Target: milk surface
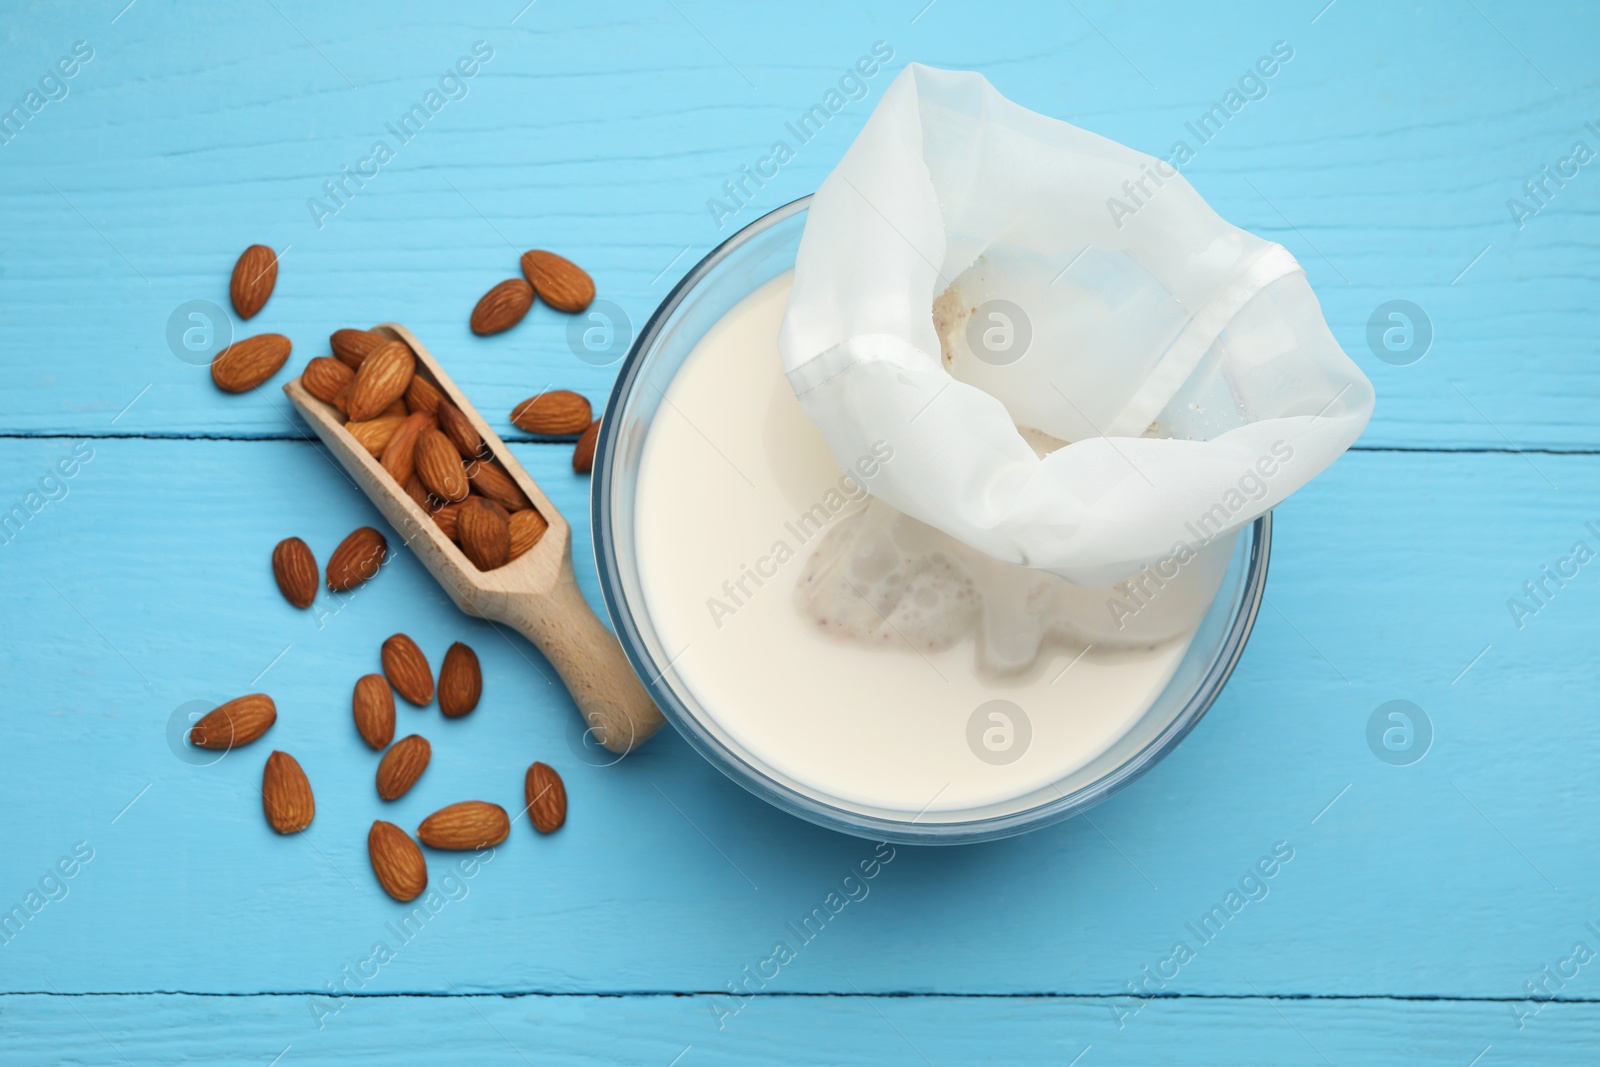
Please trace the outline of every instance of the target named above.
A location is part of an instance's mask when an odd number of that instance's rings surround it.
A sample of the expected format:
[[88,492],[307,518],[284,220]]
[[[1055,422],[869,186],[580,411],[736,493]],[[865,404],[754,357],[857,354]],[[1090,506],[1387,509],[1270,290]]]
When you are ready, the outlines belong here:
[[790,287],[787,273],[753,292],[707,332],[667,388],[642,452],[635,501],[635,536],[645,605],[672,662],[665,680],[694,697],[722,732],[797,784],[824,799],[930,816],[1006,801],[1047,787],[1095,758],[1128,730],[1160,693],[1187,649],[1191,632],[1147,645],[1115,647],[1057,636],[1029,667],[1000,674],[980,668],[976,637],[932,642],[901,634],[890,618],[871,628],[873,642],[833,636],[795,593],[819,544],[861,522],[872,464],[894,461],[880,454],[857,457],[848,472],[837,464],[783,377],[775,341]]

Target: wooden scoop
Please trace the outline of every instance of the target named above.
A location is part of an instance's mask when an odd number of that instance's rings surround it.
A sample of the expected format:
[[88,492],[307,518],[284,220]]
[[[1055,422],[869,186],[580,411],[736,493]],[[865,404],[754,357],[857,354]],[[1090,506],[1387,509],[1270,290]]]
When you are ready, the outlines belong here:
[[577,587],[573,570],[569,524],[417,339],[402,326],[385,323],[372,332],[406,343],[416,356],[416,370],[464,414],[500,463],[549,525],[539,541],[525,553],[496,570],[480,571],[362,445],[344,429],[344,416],[337,408],[308,394],[298,377],[283,386],[286,394],[351,477],[360,486],[464,613],[505,623],[534,643],[555,667],[597,740],[613,752],[626,753],[650,737],[665,721],[632,670],[616,638],[603,626]]

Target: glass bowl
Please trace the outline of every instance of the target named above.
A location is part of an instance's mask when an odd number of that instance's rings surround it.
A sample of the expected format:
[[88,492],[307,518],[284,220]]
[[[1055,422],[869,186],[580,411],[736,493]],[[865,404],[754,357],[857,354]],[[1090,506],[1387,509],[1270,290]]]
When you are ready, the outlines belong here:
[[645,440],[668,384],[708,329],[755,288],[794,267],[810,196],[777,209],[745,227],[707,255],[671,291],[640,332],[620,370],[603,416],[593,471],[592,511],[595,551],[602,595],[620,642],[636,672],[668,719],[710,763],[759,797],[806,820],[858,837],[907,843],[956,844],[1021,834],[1069,817],[1103,801],[1150,769],[1186,736],[1215,701],[1243,651],[1265,591],[1271,536],[1270,512],[1241,530],[1218,594],[1168,684],[1128,732],[1093,760],[1047,787],[1000,802],[968,810],[927,814],[871,808],[829,796],[779,771],[743,747],[721,727],[673,671],[645,604],[634,545],[634,492]]

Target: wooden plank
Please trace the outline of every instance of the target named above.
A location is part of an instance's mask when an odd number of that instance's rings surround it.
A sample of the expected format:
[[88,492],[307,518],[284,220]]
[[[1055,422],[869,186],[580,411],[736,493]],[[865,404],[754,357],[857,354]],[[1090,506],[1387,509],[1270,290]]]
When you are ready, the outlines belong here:
[[[110,24],[68,10],[36,13],[0,46],[6,70],[43,73],[75,39],[89,39],[96,56],[0,153],[0,301],[0,411],[16,433],[291,434],[275,391],[227,399],[168,348],[168,320],[190,300],[223,304],[233,258],[252,241],[286,249],[277,294],[245,330],[286,332],[297,344],[289,371],[322,352],[333,327],[395,319],[412,326],[500,430],[515,402],[553,382],[602,399],[615,371],[577,358],[566,339],[572,320],[538,307],[518,329],[489,340],[469,336],[466,317],[481,292],[516,271],[516,252],[533,244],[563,250],[586,266],[635,330],[693,261],[757,214],[814,189],[846,147],[894,72],[909,60],[981,69],[1016,100],[1155,153],[1194,141],[1188,175],[1226,217],[1284,243],[1305,263],[1338,339],[1376,382],[1381,398],[1367,446],[1594,449],[1600,442],[1591,406],[1600,386],[1591,311],[1600,184],[1585,167],[1519,226],[1506,203],[1581,138],[1600,149],[1600,90],[1588,76],[1594,12],[1577,2],[1542,7],[1537,38],[1518,27],[1515,8],[1489,3],[1480,15],[1439,4],[1380,11],[1349,2],[1312,17],[1265,3],[1190,5],[1154,18],[1104,5],[995,14],[980,6],[939,4],[915,19],[830,0],[777,30],[759,13],[704,4],[618,14],[557,5],[442,25],[430,5],[394,3],[378,21],[360,7],[226,5],[181,18],[140,6]],[[1416,366],[1390,367],[1368,349],[1367,322],[1379,305],[1401,298],[1422,306],[1436,334],[1430,354]],[[895,59],[804,145],[786,128],[881,39]],[[1281,39],[1295,56],[1204,146],[1185,129]],[[403,143],[387,130],[479,39],[495,50],[464,90]],[[720,221],[706,204],[785,138],[796,157]],[[385,139],[395,157],[321,218],[307,204]],[[251,50],[218,53],[215,40],[252,40]],[[1376,41],[1428,41],[1422,48],[1375,48]]]
[[[786,817],[727,781],[669,731],[617,766],[588,766],[569,747],[577,717],[536,651],[456,612],[414,559],[402,553],[343,606],[325,598],[321,615],[289,608],[272,585],[268,554],[282,536],[302,535],[322,559],[349,529],[379,517],[314,445],[282,442],[103,440],[0,553],[9,610],[0,647],[6,738],[3,911],[20,902],[80,840],[95,854],[3,947],[3,990],[256,992],[318,989],[364,959],[407,910],[380,895],[365,864],[365,830],[379,816],[413,827],[433,807],[474,796],[517,807],[526,764],[542,757],[565,774],[573,810],[566,830],[541,840],[522,822],[490,862],[447,880],[452,856],[431,856],[440,912],[372,986],[377,993],[719,991],[770,956],[875,848]],[[1592,650],[1600,636],[1595,586],[1584,568],[1517,629],[1505,602],[1591,532],[1600,458],[1563,456],[1351,454],[1279,511],[1267,607],[1232,684],[1193,735],[1154,773],[1086,818],[1015,840],[964,849],[902,849],[774,982],[774,991],[1116,993],[1154,966],[1281,840],[1295,856],[1167,985],[1168,992],[1517,997],[1595,924],[1593,854],[1573,845],[1573,819],[1600,795],[1600,723],[1593,714]],[[435,760],[413,794],[386,806],[372,792],[375,762],[349,721],[349,689],[395,630],[410,632],[434,661],[458,638],[478,649],[486,676],[483,705],[462,721],[402,706],[399,729],[431,737]],[[277,699],[281,719],[267,739],[208,768],[186,764],[168,747],[167,725],[179,707],[263,688]],[[255,788],[271,747],[295,753],[318,791],[318,819],[304,836],[280,839],[264,825]],[[595,598],[584,480],[571,474],[565,448],[522,445],[512,450],[572,522],[580,586]],[[1367,747],[1367,721],[1379,704],[1403,697],[1425,709],[1436,737],[1421,763],[1392,767]],[[69,440],[0,441],[7,502],[20,501],[74,446]]]
[[1505,1004],[1488,1002],[1362,1000],[1154,999],[1119,1029],[1106,1001],[1084,999],[988,998],[752,997],[737,1014],[706,995],[662,997],[352,997],[343,1002],[301,995],[230,998],[175,996],[0,997],[0,1021],[9,1055],[20,1063],[112,1064],[162,1062],[251,1065],[308,1063],[389,1064],[402,1048],[407,1062],[471,1062],[488,1066],[537,1064],[743,1065],[752,1063],[857,1065],[990,1063],[1066,1065],[1159,1063],[1312,1065],[1347,1064],[1585,1063],[1600,1039],[1600,1004],[1552,1003],[1519,1031]]

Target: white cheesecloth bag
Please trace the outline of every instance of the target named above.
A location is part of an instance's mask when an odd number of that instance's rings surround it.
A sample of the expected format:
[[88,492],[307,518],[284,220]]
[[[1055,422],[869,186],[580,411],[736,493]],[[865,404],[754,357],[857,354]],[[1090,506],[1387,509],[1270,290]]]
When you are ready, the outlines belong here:
[[[1195,538],[1186,526],[1222,507],[1231,531],[1281,502],[1355,443],[1373,409],[1373,388],[1331,335],[1301,267],[1285,249],[1228,224],[1166,162],[1008,102],[981,75],[910,64],[885,93],[859,136],[812,201],[778,345],[789,383],[846,471],[877,442],[890,442],[895,454],[869,482],[872,495],[992,557],[1050,571],[1086,586],[1118,581]],[[1265,494],[1234,508],[1239,482],[1282,442]],[[1018,427],[1029,427],[1068,444],[1040,458]]]
[[[997,561],[1052,574],[1089,589],[1111,586],[1223,537],[1266,512],[1326,467],[1358,438],[1374,407],[1371,385],[1333,338],[1301,268],[1286,250],[1223,221],[1170,164],[1006,100],[980,75],[910,65],[896,79],[811,204],[778,343],[788,380],[844,471],[860,470],[862,457],[893,453],[863,481],[893,525],[895,510]],[[1205,604],[1181,612],[1192,623]]]

